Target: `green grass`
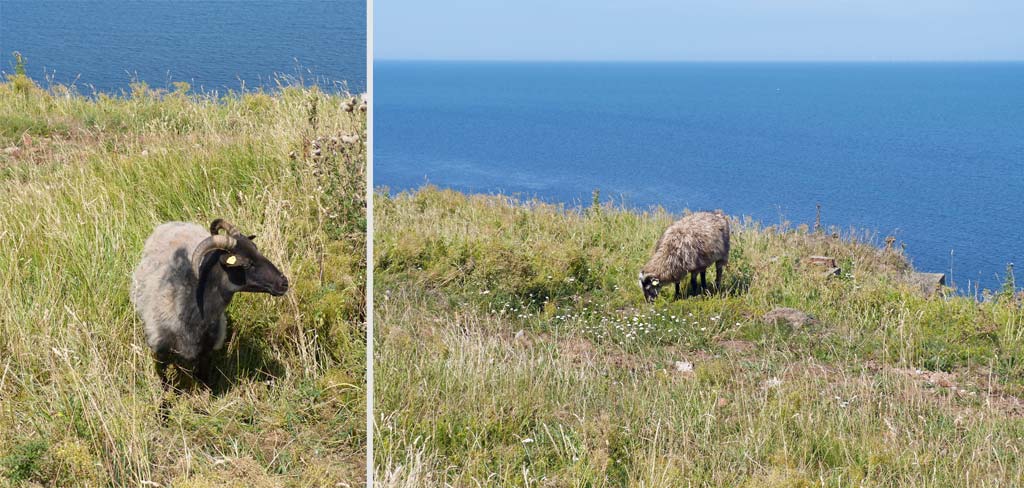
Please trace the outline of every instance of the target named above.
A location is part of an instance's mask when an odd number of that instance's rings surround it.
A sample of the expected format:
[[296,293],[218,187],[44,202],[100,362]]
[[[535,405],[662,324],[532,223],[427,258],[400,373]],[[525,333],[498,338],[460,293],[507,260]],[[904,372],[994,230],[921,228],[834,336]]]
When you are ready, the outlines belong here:
[[[0,486],[332,486],[359,485],[364,478],[365,426],[365,145],[365,114],[343,112],[341,95],[327,94],[314,87],[286,86],[276,93],[238,93],[223,97],[187,93],[183,85],[173,94],[136,85],[130,94],[88,98],[60,85],[44,91],[22,75],[0,84],[0,151],[0,174]],[[259,248],[289,276],[294,289],[283,297],[240,294],[228,309],[232,338],[214,364],[220,372],[213,392],[197,388],[169,398],[171,415],[163,423],[157,411],[163,397],[138,320],[128,300],[128,282],[146,238],[157,224],[175,219],[207,224],[220,216],[257,235]],[[355,145],[334,144],[329,138],[351,133],[362,135]],[[321,157],[312,156],[311,139],[324,139]]]
[[[1024,402],[1017,398],[1024,393],[1024,313],[1019,299],[1005,293],[983,303],[956,296],[923,297],[904,278],[911,269],[901,252],[878,248],[872,235],[863,232],[815,233],[789,223],[767,227],[746,219],[733,222],[731,261],[720,294],[673,301],[669,287],[653,306],[645,303],[635,277],[660,233],[675,217],[660,209],[637,213],[606,204],[579,210],[497,196],[471,196],[427,186],[414,193],[375,196],[375,349],[376,475],[384,486],[901,486],[1008,486],[1024,482]],[[762,315],[778,306],[796,307],[816,317],[817,323],[800,328],[763,322]],[[830,278],[801,262],[808,255],[829,255],[841,262],[842,276]],[[693,372],[678,372],[676,361],[692,363]]]

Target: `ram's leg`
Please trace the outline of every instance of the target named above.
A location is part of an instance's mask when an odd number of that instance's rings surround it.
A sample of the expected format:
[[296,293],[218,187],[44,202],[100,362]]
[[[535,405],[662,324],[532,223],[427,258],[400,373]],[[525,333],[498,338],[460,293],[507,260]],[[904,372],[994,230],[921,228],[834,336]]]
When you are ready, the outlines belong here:
[[723,275],[722,275],[724,267],[724,262],[720,260],[715,263],[716,267],[715,288],[716,292],[720,292]]
[[688,296],[694,296],[698,293],[697,290],[697,272],[690,272],[690,284],[688,292]]
[[169,366],[169,358],[162,355],[156,355],[154,358],[154,364],[156,372],[161,383],[163,393],[161,396],[160,404],[158,408],[158,414],[162,422],[166,422],[168,418],[170,409],[170,399],[172,386],[167,375],[167,370]]
[[212,388],[212,354],[208,352],[203,354],[202,354],[197,358],[194,369],[194,375],[196,379],[208,388]]
[[706,272],[706,268],[700,271],[701,291],[702,294],[706,292],[707,291]]
[[674,300],[679,300],[682,296],[680,288],[680,281],[675,281],[675,291]]
[[170,365],[170,357],[162,354],[155,354],[153,358],[155,370],[160,381],[162,389],[166,392],[173,387],[171,384],[167,374],[167,370]]

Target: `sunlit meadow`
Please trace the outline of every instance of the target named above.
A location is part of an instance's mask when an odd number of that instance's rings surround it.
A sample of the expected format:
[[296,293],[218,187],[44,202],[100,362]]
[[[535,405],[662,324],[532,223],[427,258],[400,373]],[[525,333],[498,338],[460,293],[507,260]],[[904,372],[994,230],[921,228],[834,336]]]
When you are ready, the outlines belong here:
[[[191,92],[187,83],[176,83],[172,90],[157,90],[137,82],[127,93],[82,96],[72,87],[55,85],[44,88],[18,72],[0,85],[0,486],[357,486],[364,480],[365,420],[365,111],[348,109],[348,96],[284,80],[272,90],[215,95]],[[213,218],[224,217],[246,232],[257,234],[257,246],[290,277],[293,288],[285,297],[240,294],[228,309],[230,340],[216,360],[213,391],[197,387],[168,397],[170,408],[166,421],[157,413],[163,394],[128,295],[128,283],[146,237],[161,222],[179,220],[207,225]]]
[[[384,486],[1011,486],[1024,480],[1024,402],[1024,314],[1009,271],[1007,288],[986,294],[983,303],[942,290],[930,295],[911,279],[913,271],[899,244],[868,232],[788,222],[768,225],[737,217],[732,220],[732,251],[721,292],[673,301],[670,286],[654,304],[645,304],[636,277],[661,231],[676,217],[661,209],[628,210],[596,197],[594,205],[572,208],[501,196],[470,195],[429,187],[393,196],[382,188],[375,197],[376,475]],[[782,306],[808,313],[806,320],[773,320],[765,314]],[[806,260],[817,254],[836,259],[839,275]]]

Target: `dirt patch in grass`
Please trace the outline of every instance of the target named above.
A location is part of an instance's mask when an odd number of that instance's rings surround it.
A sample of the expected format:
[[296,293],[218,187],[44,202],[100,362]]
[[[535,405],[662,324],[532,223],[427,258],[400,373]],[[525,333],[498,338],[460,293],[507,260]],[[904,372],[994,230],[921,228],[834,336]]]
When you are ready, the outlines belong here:
[[581,337],[569,337],[557,341],[557,347],[560,357],[568,359],[573,364],[589,365],[633,373],[650,371],[654,369],[654,365],[651,361],[640,356],[614,347],[603,347]]
[[756,345],[750,341],[740,340],[727,340],[718,343],[718,345],[728,354],[736,354],[741,355],[746,354],[756,349]]
[[956,398],[977,398],[981,404],[1007,415],[1019,417],[1024,415],[1024,400],[1018,397],[1002,391],[998,385],[987,377],[981,376],[974,377],[971,373],[966,371],[958,373],[907,368],[888,368],[891,373],[907,378],[923,389],[931,392],[933,396],[946,395],[952,395]]

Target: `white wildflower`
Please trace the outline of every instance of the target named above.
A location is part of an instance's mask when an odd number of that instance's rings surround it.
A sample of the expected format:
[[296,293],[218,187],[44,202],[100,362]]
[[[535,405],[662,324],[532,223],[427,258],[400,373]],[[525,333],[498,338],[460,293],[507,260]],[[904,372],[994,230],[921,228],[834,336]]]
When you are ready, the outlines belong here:
[[674,361],[674,367],[677,372],[683,373],[687,373],[692,372],[694,368],[693,364],[687,361]]

